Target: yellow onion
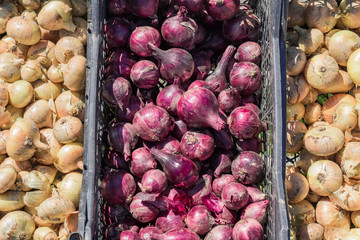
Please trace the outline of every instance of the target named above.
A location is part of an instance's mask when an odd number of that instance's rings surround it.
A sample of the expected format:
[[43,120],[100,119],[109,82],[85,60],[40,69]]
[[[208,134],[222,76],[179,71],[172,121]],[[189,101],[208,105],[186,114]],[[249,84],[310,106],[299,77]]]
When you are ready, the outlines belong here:
[[[80,17],[75,17],[74,16],[73,21],[76,26],[76,30],[73,32],[65,30],[60,30],[59,33],[60,38],[62,38],[66,36],[71,36],[76,38],[85,46],[87,43],[87,21],[84,19]],[[85,7],[84,9],[86,10],[87,8]]]
[[20,68],[24,61],[24,60],[15,55],[11,53],[3,53],[1,54],[0,55],[0,79],[4,80],[6,82],[15,82],[15,81],[20,79]]
[[40,140],[46,144],[49,145],[50,149],[46,150],[40,150],[36,152],[34,156],[39,164],[49,165],[53,164],[54,160],[56,158],[59,151],[63,145],[58,142],[55,137],[53,131],[54,130],[50,128],[40,129]]
[[70,233],[68,229],[66,228],[65,228],[64,224],[62,224],[59,229],[59,235],[58,233],[59,239],[60,240],[65,240],[69,238]]
[[16,108],[11,105],[9,105],[6,107],[6,111],[8,111],[11,115],[11,121],[6,124],[1,125],[1,128],[4,129],[10,129],[10,128],[13,124],[13,123],[17,121],[17,119],[22,118],[24,110],[23,108]]
[[46,199],[51,195],[50,192],[50,188],[46,189],[40,190],[34,190],[26,192],[23,198],[24,204],[29,207],[36,207],[38,206]]
[[[82,16],[86,14],[87,12],[87,1],[85,0],[71,0],[71,4],[73,9],[72,10],[74,16]],[[75,23],[75,20],[74,21]]]
[[303,70],[305,68],[306,62],[306,56],[304,52],[298,47],[289,47],[288,49],[287,47],[286,60],[287,58],[286,70],[288,75],[292,76],[296,76],[300,74]]
[[346,92],[352,89],[354,85],[354,84],[347,72],[340,70],[339,69],[339,73],[336,79],[331,85],[326,88],[320,90],[321,93],[337,93]]
[[65,144],[68,143],[73,142],[79,139],[83,134],[83,127],[82,123],[78,118],[70,116],[65,116],[67,117],[60,118],[55,124],[53,129],[54,135],[58,142]]
[[298,26],[293,27],[299,34],[299,46],[301,50],[302,50],[308,55],[313,53],[320,49],[324,43],[324,37],[323,33],[319,30],[315,28],[312,28],[307,30],[303,29]]
[[59,194],[62,198],[67,199],[73,202],[76,208],[80,207],[79,206],[80,196],[82,181],[82,174],[78,172],[73,172],[66,174],[62,181],[57,185],[58,191]]
[[8,157],[2,161],[0,165],[0,168],[2,168],[8,165],[12,166],[18,173],[22,171],[30,171],[32,170],[32,166],[30,161],[16,161],[10,157]]
[[63,72],[64,76],[64,86],[68,89],[72,91],[78,91],[83,90],[85,86],[86,68],[86,58],[82,56],[78,55],[71,58],[66,66],[66,67]]
[[76,142],[74,143],[69,143],[63,146],[58,153],[57,157],[54,162],[54,166],[62,173],[68,173],[75,170],[79,168],[79,164],[81,164],[83,159],[83,155],[84,149],[82,144]]
[[50,182],[47,176],[41,172],[36,170],[34,170],[30,172],[24,177],[24,184],[31,189],[45,190],[49,190],[50,186]]
[[17,42],[12,38],[6,35],[0,40],[0,53],[11,53],[15,55],[20,58],[25,59],[29,48],[29,46],[22,44],[21,44]]
[[294,120],[300,120],[304,117],[305,111],[305,106],[301,103],[296,103],[294,104],[288,104],[286,105],[287,117],[287,121]]
[[324,237],[326,237],[323,239],[330,240],[344,240],[344,237],[348,234],[350,233],[349,229],[346,229],[338,227],[325,227]]
[[56,110],[58,119],[59,118],[61,118],[65,116],[73,116],[78,118],[83,121],[84,119],[85,109],[84,96],[77,92],[68,91],[64,91],[66,92],[63,92],[56,98],[55,103]]
[[45,29],[40,26],[38,27],[40,27],[41,35],[41,39],[43,40],[47,40],[52,42],[55,43],[60,39],[59,35],[59,31],[57,30],[53,31]]
[[5,161],[3,160],[7,158],[7,155],[5,154],[0,154],[0,162]]
[[289,204],[289,214],[290,222],[293,227],[297,228],[304,224],[313,223],[315,223],[315,210],[311,203],[306,200],[304,200],[298,203]]
[[309,185],[306,179],[302,174],[297,172],[292,172],[294,173],[287,174],[285,180],[285,184],[289,203],[296,203],[301,201],[304,200],[308,193],[309,189]]
[[23,201],[24,192],[16,191],[7,191],[7,192],[0,194],[0,211],[8,212],[16,210],[18,210],[24,207],[25,205]]
[[303,101],[309,92],[310,89],[308,84],[303,75],[298,75],[300,76],[292,77],[288,76],[287,79],[287,102],[291,104],[295,104],[295,103]]
[[358,49],[352,53],[349,58],[347,64],[347,71],[351,79],[355,84],[360,85],[360,67],[359,69],[360,61],[360,49]]
[[321,105],[318,103],[312,103],[307,106],[306,106],[305,110],[304,119],[307,124],[312,124],[318,121],[320,121],[321,115]]
[[342,30],[340,29],[333,29],[326,34],[325,35],[325,48],[328,49],[329,49],[329,43],[332,36],[336,33]]
[[352,105],[346,104],[340,104],[337,108],[335,112],[333,117],[333,121],[332,125],[344,131],[348,130],[349,131],[353,130],[356,126],[357,124],[358,116]]
[[6,148],[8,155],[12,158],[17,161],[23,161],[27,160],[31,158],[35,152],[36,148],[41,149],[49,149],[49,146],[45,144],[40,141],[40,134],[38,129],[35,123],[30,120],[26,119],[19,119],[11,126],[9,134],[6,140]]
[[33,82],[39,79],[43,79],[44,80],[46,78],[42,71],[42,70],[41,66],[39,62],[35,60],[28,60],[21,68],[21,78],[29,82]]
[[360,227],[360,211],[355,211],[351,213],[351,221],[354,225],[357,229],[358,228]]
[[0,84],[0,106],[5,108],[8,103],[9,96],[8,91],[5,85],[4,84]]
[[41,80],[38,80],[33,83],[33,86],[35,95],[35,99],[42,99],[44,100],[55,99],[61,94],[62,90],[62,84],[60,83],[54,83],[50,81],[49,80],[45,82]]
[[28,106],[24,114],[24,119],[28,119],[32,121],[36,124],[39,129],[46,127],[50,127],[50,129],[53,125],[53,113],[51,110],[48,102],[44,100],[38,100]]
[[317,89],[313,88],[310,85],[309,87],[309,92],[303,100],[302,102],[305,106],[306,105],[313,103],[317,100],[318,97],[318,93],[319,94]]
[[360,232],[355,232],[351,231],[352,229],[351,230],[350,228],[350,232],[346,234],[342,237],[342,240],[349,240],[360,239]]
[[0,4],[0,34],[2,34],[6,32],[6,27],[7,23],[10,19],[12,17],[18,14],[17,9],[15,5],[12,1],[6,0],[8,1],[2,1]]
[[67,215],[72,212],[75,211],[75,207],[73,203],[69,200],[65,199],[61,197],[56,193],[54,194],[53,192],[53,196],[47,199],[43,202],[40,205],[37,209],[38,215],[42,220],[48,223],[62,223],[64,222]]
[[359,28],[360,26],[360,1],[356,0],[342,0],[340,4],[340,7],[342,15],[341,16],[341,20],[345,27],[352,29],[355,28]]
[[308,170],[311,165],[315,162],[321,159],[321,157],[319,156],[314,155],[310,153],[304,148],[305,149],[302,149],[299,155],[299,159],[294,163],[295,167],[299,167],[305,173],[307,173]]
[[331,202],[328,197],[322,197],[316,206],[316,222],[320,224],[325,227],[330,226],[338,227],[341,228],[350,230],[350,217],[348,212],[347,211],[340,208]]
[[52,63],[48,56],[48,52],[49,53],[51,49],[55,47],[55,45],[53,42],[46,40],[40,40],[38,43],[30,47],[28,51],[27,57],[31,60],[36,60],[42,64],[40,65],[42,65],[47,68],[51,66]]
[[310,202],[313,203],[317,203],[321,198],[322,197],[314,193],[310,190],[309,191],[309,192],[306,198],[305,199]]
[[3,130],[5,131],[0,131],[0,154],[6,154],[6,139],[8,135],[9,131],[7,130]]
[[47,72],[47,76],[49,79],[51,81],[55,83],[59,83],[64,81],[64,78],[63,73],[61,69],[62,65],[60,64],[58,65],[51,65]]
[[298,32],[292,29],[290,29],[287,31],[286,38],[286,43],[290,46],[296,46],[298,45],[299,35],[300,34],[296,33]]
[[55,54],[56,58],[59,62],[64,64],[68,63],[71,58],[78,55],[84,56],[85,52],[83,44],[77,38],[69,36],[61,38],[56,44],[55,47]]
[[297,233],[297,239],[300,240],[319,240],[323,239],[324,231],[324,227],[321,225],[317,223],[311,223],[307,224],[302,225],[299,230]]
[[357,102],[355,98],[352,96],[348,94],[335,94],[327,99],[323,105],[322,110],[323,116],[325,121],[331,124],[332,122],[333,124],[333,115],[335,114],[337,107],[341,104],[346,104],[350,105],[355,106]]
[[340,164],[341,168],[346,176],[347,177],[349,178],[360,179],[360,161],[359,156],[360,146],[360,142],[349,142],[337,155],[337,160]]
[[338,76],[339,72],[339,67],[335,59],[327,54],[320,54],[316,55],[309,59],[304,70],[304,74],[306,79],[310,85],[314,88],[322,90],[331,85],[335,82]]
[[306,126],[300,121],[290,121],[288,122],[287,123],[287,135],[286,133],[287,140],[287,144],[286,149],[287,153],[295,153],[299,151],[303,145],[303,137],[307,130]]
[[344,182],[342,186],[336,191],[332,193],[329,197],[332,203],[339,206],[343,209],[347,210],[348,211],[356,211],[360,210],[360,200],[359,202],[360,196],[360,185],[357,183],[350,183]]
[[48,166],[38,165],[34,167],[34,171],[35,170],[43,174],[48,180],[50,184],[52,184],[56,176],[57,172],[58,172],[56,168],[52,166]]
[[25,9],[36,10],[40,7],[40,0],[19,0],[19,2]]
[[337,152],[341,149],[344,144],[345,139],[344,134],[340,129],[332,126],[323,124],[323,122],[317,122],[320,124],[314,123],[314,127],[307,132],[304,137],[304,144],[306,149],[312,154],[319,156],[326,156],[331,155]]
[[324,33],[329,32],[333,28],[334,28],[337,22],[340,17],[340,13],[337,2],[334,0],[311,0],[306,9],[305,17],[306,23],[309,28],[316,28]]
[[9,165],[2,168],[0,168],[0,194],[5,192],[15,183],[17,175],[17,174],[16,170],[11,166]]
[[342,172],[339,166],[335,162],[327,160],[319,160],[311,165],[307,172],[307,177],[309,184],[311,190],[318,195],[323,196],[328,196],[333,192],[339,189],[343,181]]
[[8,111],[7,111],[5,107],[0,106],[0,125],[4,125],[9,123],[12,119],[11,113]]
[[360,37],[355,33],[351,31],[347,30],[342,30],[338,32],[337,32],[330,38],[329,45],[329,54],[337,61],[339,65],[344,66],[348,65],[347,64],[348,59],[353,52],[360,47]]
[[25,185],[25,177],[28,173],[29,175],[29,171],[22,171],[17,173],[16,186],[16,190],[19,191],[29,191],[32,189],[30,188],[29,187]]
[[296,0],[292,0],[294,1],[289,2],[288,14],[287,23],[288,28],[292,28],[296,26],[301,26],[305,25],[305,12],[307,5],[305,1]]
[[23,211],[15,211],[5,215],[0,221],[0,239],[15,239],[28,240],[32,239],[32,235],[35,229],[35,223],[31,216],[27,213]]
[[40,41],[40,29],[38,25],[34,20],[27,18],[24,16],[17,16],[10,19],[7,24],[6,29],[7,34],[18,42],[25,45],[33,45]]
[[30,103],[33,98],[33,94],[34,90],[31,84],[28,82],[24,80],[19,80],[9,85],[8,89],[9,93],[9,103],[14,107],[19,108],[23,108]]
[[41,227],[36,229],[33,236],[33,240],[57,240],[58,238],[57,234],[53,230],[48,227]]

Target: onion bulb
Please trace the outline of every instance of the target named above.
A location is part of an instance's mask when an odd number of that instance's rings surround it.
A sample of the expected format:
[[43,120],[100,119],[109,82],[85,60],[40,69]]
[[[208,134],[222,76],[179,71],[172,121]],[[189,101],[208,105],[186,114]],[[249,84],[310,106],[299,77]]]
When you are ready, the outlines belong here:
[[303,137],[307,130],[306,126],[300,121],[289,121],[286,126],[287,130],[286,137],[287,141],[286,150],[287,153],[295,153],[299,151],[303,145]]
[[318,103],[312,103],[307,106],[306,105],[304,119],[307,124],[312,124],[318,121],[320,121],[321,115],[321,105]]
[[50,127],[50,129],[53,125],[53,113],[51,110],[48,102],[44,100],[38,100],[33,103],[28,106],[27,106],[26,110],[24,114],[24,119],[28,119],[33,121],[37,126],[40,129],[46,127]]
[[41,64],[37,61],[33,60],[29,60],[22,66],[20,72],[22,81],[23,80],[25,80],[29,82],[33,82],[37,80],[38,79],[45,79],[45,77],[42,71]]
[[64,78],[62,70],[62,65],[60,64],[56,65],[51,65],[49,69],[47,71],[47,75],[48,79],[54,83],[59,83],[64,81]]
[[288,49],[287,47],[286,60],[286,71],[288,75],[292,76],[296,76],[300,74],[303,70],[305,68],[306,62],[306,56],[304,52],[298,47],[289,47]]
[[46,100],[55,99],[61,94],[62,90],[62,84],[60,83],[54,83],[48,80],[49,81],[36,80],[33,84],[35,99],[41,99]]
[[348,74],[348,73],[342,70],[339,70],[339,73],[336,79],[331,85],[326,88],[320,90],[321,93],[335,93],[346,92],[353,88],[354,84],[354,83]]
[[355,211],[351,213],[351,221],[356,228],[359,228],[360,226],[360,211]]
[[325,34],[325,42],[324,47],[327,49],[329,49],[329,43],[332,36],[336,33],[342,30],[340,29],[332,29],[332,30]]
[[73,172],[66,174],[62,181],[57,185],[59,195],[63,198],[72,201],[76,208],[80,207],[79,206],[80,196],[82,181],[82,174],[78,172]]
[[15,239],[30,240],[35,229],[35,223],[31,216],[27,213],[23,211],[16,211],[6,214],[0,221],[0,239]]
[[325,227],[336,227],[343,228],[349,230],[350,228],[350,217],[348,212],[340,208],[331,202],[328,197],[324,197],[320,199],[321,200],[317,203],[316,210],[316,219],[317,223],[318,223]]
[[8,212],[11,211],[18,210],[24,207],[25,205],[23,201],[23,197],[25,194],[25,192],[15,191],[14,191],[9,190],[4,193],[0,194],[0,211]]
[[6,32],[6,26],[9,19],[16,15],[18,15],[18,11],[16,5],[11,1],[2,1],[0,5],[0,34],[2,34]]
[[31,171],[32,169],[32,165],[30,161],[29,160],[25,161],[16,161],[10,157],[8,157],[4,159],[2,163],[1,161],[0,168],[5,167],[8,165],[12,166],[18,173],[22,171]]
[[54,125],[53,132],[55,137],[58,142],[64,144],[68,143],[73,142],[81,138],[83,134],[83,125],[81,121],[78,118],[70,116],[60,118]]
[[6,35],[0,40],[0,53],[11,53],[19,57],[20,58],[25,59],[29,48],[29,46],[22,44],[21,44],[17,42],[12,38]]
[[9,93],[9,103],[14,107],[19,108],[23,108],[29,104],[33,98],[34,90],[31,84],[28,82],[24,80],[19,80],[9,85],[8,89]]
[[24,109],[22,108],[16,108],[10,105],[9,104],[6,108],[6,112],[7,110],[11,115],[11,119],[8,123],[1,126],[1,127],[3,130],[8,129],[13,125],[13,123],[17,121],[17,119],[21,118],[23,117]]
[[38,62],[43,66],[47,68],[51,66],[52,62],[48,55],[50,52],[52,48],[53,50],[55,45],[53,42],[46,40],[41,40],[36,44],[31,46],[28,51],[27,54],[28,59],[32,60],[36,60]]
[[315,126],[307,132],[304,137],[304,144],[306,149],[311,153],[318,156],[328,156],[337,152],[341,149],[344,144],[345,139],[344,134],[339,128],[328,125],[322,122],[318,122],[319,124],[316,123],[312,126]]
[[308,223],[310,224],[305,224],[299,228],[298,232],[297,233],[297,239],[302,240],[319,240],[323,239],[324,231],[324,227],[321,225],[317,223]]
[[85,85],[86,73],[86,58],[80,55],[79,55],[72,57],[68,62],[65,69],[63,70],[64,78],[64,86],[68,88],[69,90],[74,91],[79,91],[83,89],[84,89]]
[[305,25],[305,13],[307,5],[308,4],[304,1],[298,0],[292,0],[289,4],[288,11],[287,24],[288,28],[292,28],[296,26],[300,26],[300,27]]
[[54,181],[58,171],[57,170],[54,166],[50,166],[38,165],[34,167],[34,171],[35,170],[43,174],[48,180],[51,185]]
[[74,142],[76,143],[69,143],[65,145],[60,149],[54,162],[54,166],[62,173],[68,173],[75,170],[79,168],[79,164],[81,164],[83,159],[83,155],[84,149],[82,144],[78,143]]
[[40,0],[19,0],[19,2],[25,9],[30,10],[37,10],[40,6]]
[[[85,0],[71,0],[72,12],[74,16],[82,16],[86,14],[87,12],[87,1]],[[73,18],[75,24],[75,17],[74,19]]]
[[346,177],[356,179],[360,179],[360,168],[359,170],[360,163],[360,159],[358,158],[360,147],[360,142],[350,142],[336,155],[336,160],[340,165],[343,172]]
[[317,89],[313,88],[310,85],[309,87],[309,92],[306,96],[302,101],[303,104],[306,105],[313,103],[317,100],[318,96],[318,94],[319,94]]
[[84,96],[77,92],[68,91],[64,91],[66,92],[63,92],[56,98],[55,103],[56,111],[58,119],[59,118],[61,118],[65,116],[73,116],[78,118],[83,121],[84,120],[85,110]]
[[355,84],[360,85],[360,72],[359,68],[360,60],[360,49],[358,49],[352,53],[349,58],[347,64],[347,71],[351,79]]
[[[59,33],[60,38],[62,38],[66,36],[71,36],[76,38],[85,46],[87,43],[87,21],[83,18],[79,17],[75,17],[74,16],[73,21],[76,26],[76,30],[73,32],[65,30],[60,30]],[[85,7],[84,9],[86,10],[87,8]]]
[[60,63],[64,63],[64,64],[68,63],[70,59],[74,56],[79,55],[84,56],[85,52],[83,44],[77,38],[69,36],[67,36],[62,38],[56,43],[55,48],[55,54],[56,58]]
[[333,124],[333,117],[336,111],[337,107],[341,104],[345,104],[353,106],[355,106],[357,102],[356,103],[356,99],[352,96],[348,94],[335,94],[327,99],[323,105],[322,110],[323,116],[325,121],[331,124],[332,122]]
[[320,31],[324,33],[328,32],[333,28],[334,28],[340,16],[337,2],[334,0],[311,0],[306,9],[305,17],[306,23],[309,28],[316,28],[320,30]]
[[300,76],[292,77],[288,76],[286,80],[287,86],[287,102],[291,104],[294,104],[303,101],[305,97],[306,97],[310,90],[309,85],[305,79],[303,75],[298,75]]
[[301,103],[296,103],[294,104],[287,104],[286,107],[287,115],[286,113],[287,119],[287,121],[296,120],[300,120],[304,117],[305,111],[305,106]]
[[289,204],[289,216],[292,226],[297,227],[302,226],[300,225],[311,223],[315,223],[315,210],[312,204],[306,200],[297,203]]
[[330,38],[329,43],[329,54],[336,60],[338,64],[342,66],[346,66],[347,64],[348,59],[353,52],[357,49],[360,48],[360,37],[355,33],[351,31],[347,30],[342,30],[337,32]]
[[57,30],[64,29],[72,32],[75,31],[76,27],[72,20],[72,13],[71,4],[69,0],[54,0],[47,3],[43,6],[38,14],[37,20],[40,26],[45,29],[50,30]]
[[8,103],[9,96],[7,88],[4,84],[0,84],[0,105],[1,107],[5,107]]
[[0,154],[6,154],[6,147],[5,145],[7,136],[8,136],[9,131],[7,130],[2,130],[4,131],[0,131]]
[[8,124],[12,119],[11,113],[4,108],[5,107],[0,107],[0,124],[3,125]]
[[296,203],[301,201],[305,199],[305,198],[308,194],[309,189],[309,185],[305,177],[300,173],[296,172],[292,172],[292,173],[287,174],[285,178],[285,184],[289,203]]
[[304,173],[307,173],[308,170],[311,165],[315,162],[321,159],[321,157],[314,155],[310,153],[304,148],[305,149],[302,149],[299,155],[299,159],[295,162],[294,166],[301,169]]
[[17,16],[10,19],[7,24],[6,29],[7,34],[19,43],[26,45],[33,45],[40,41],[40,29],[38,25],[33,19],[27,18],[23,15],[24,16]]
[[334,114],[332,126],[336,127],[340,129],[344,132],[345,130],[349,131],[353,130],[356,126],[358,121],[358,116],[354,108],[351,104],[340,104],[337,108]]
[[0,168],[0,193],[3,193],[10,189],[10,187],[14,184],[16,180],[17,174],[16,170],[11,166],[8,165],[3,168]]
[[301,28],[297,26],[293,27],[299,34],[299,45],[300,49],[304,51],[307,55],[311,54],[315,52],[320,48],[321,48],[324,43],[324,37],[323,33],[319,30],[315,28],[313,28],[306,30]]
[[41,38],[42,40],[46,40],[50,41],[54,43],[58,43],[56,42],[60,39],[59,35],[59,31],[58,30],[54,31],[47,30],[43,28],[40,26],[39,25],[41,33]]
[[305,199],[312,203],[317,203],[321,198],[321,196],[317,195],[310,190],[309,191],[308,195]]
[[51,229],[48,227],[40,227],[36,229],[33,235],[33,240],[54,240],[58,239],[58,237],[56,233]]
[[360,27],[360,2],[357,0],[342,0],[339,6],[340,6],[341,12],[341,21],[344,26],[351,29],[358,28]]
[[24,60],[15,55],[11,53],[3,53],[1,54],[0,55],[0,80],[11,83],[21,78],[20,69],[21,66],[24,62]]
[[348,211],[356,211],[360,210],[360,200],[359,202],[360,196],[360,185],[357,183],[352,183],[350,184],[346,182],[344,182],[342,186],[336,191],[332,193],[329,197],[332,203]]

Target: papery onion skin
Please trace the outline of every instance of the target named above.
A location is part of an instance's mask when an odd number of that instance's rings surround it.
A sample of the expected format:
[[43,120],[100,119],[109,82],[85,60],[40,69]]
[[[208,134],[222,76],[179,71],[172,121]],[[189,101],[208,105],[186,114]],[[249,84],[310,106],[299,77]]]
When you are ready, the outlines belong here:
[[162,232],[166,232],[174,229],[181,228],[185,227],[185,224],[182,219],[180,215],[177,215],[172,212],[173,211],[168,211],[159,215],[156,221],[155,225],[158,227],[159,231],[158,233],[161,234],[161,230]]
[[260,223],[257,221],[253,219],[249,218],[250,219],[241,220],[234,225],[232,236],[233,240],[259,240],[263,240],[264,238],[264,232],[262,227]]
[[222,1],[212,0],[206,0],[205,2],[205,6],[207,11],[210,16],[219,21],[223,21],[234,17],[239,7],[240,3],[238,0],[226,0]]
[[[320,120],[321,114],[321,105],[318,103],[312,103],[307,106],[306,105],[304,119],[307,124],[312,124]],[[298,118],[297,120],[299,120]]]
[[168,185],[166,177],[164,173],[160,170],[156,169],[154,169],[147,171],[143,176],[141,182],[141,184],[139,184],[140,187],[143,192],[152,193],[161,193],[165,191]]
[[54,159],[54,166],[62,173],[68,173],[77,169],[81,166],[83,159],[84,148],[82,144],[77,142],[72,142],[74,143],[69,143],[62,146],[57,155],[56,159]]
[[171,136],[168,136],[166,139],[166,140],[156,143],[155,147],[160,150],[162,150],[171,153],[178,154],[181,152],[180,147],[180,143],[178,140]]
[[69,116],[61,118],[55,123],[53,130],[54,135],[56,139],[59,143],[65,144],[68,143],[73,142],[81,138],[83,134],[83,125],[81,121],[77,118]]
[[312,204],[306,200],[304,200],[298,203],[290,204],[289,205],[289,215],[290,221],[292,221],[295,227],[296,226],[300,226],[303,224],[311,223],[315,223],[315,210]]
[[61,63],[65,64],[69,62],[70,59],[74,56],[79,55],[84,56],[85,52],[83,44],[77,38],[69,36],[67,36],[62,38],[56,43],[55,48],[55,56],[57,60]]
[[52,127],[53,125],[53,113],[51,110],[48,102],[44,100],[38,100],[31,104],[27,107],[23,117],[26,119],[32,120],[37,126],[40,129],[46,127]]
[[226,240],[231,239],[232,235],[232,229],[230,226],[226,225],[218,225],[210,230],[205,237],[204,240]]
[[31,239],[31,237],[35,229],[35,223],[31,216],[27,213],[23,211],[16,211],[8,213],[0,220],[0,238],[7,239]]
[[151,50],[148,46],[149,42],[153,44],[154,46],[159,47],[161,42],[161,37],[159,31],[154,28],[149,26],[146,26],[142,27],[137,27],[132,33],[129,41],[130,49],[137,55],[144,57],[150,56],[151,52]]
[[108,142],[111,147],[123,154],[126,161],[130,160],[131,153],[132,149],[134,149],[136,144],[138,140],[136,133],[135,127],[129,123],[119,123],[112,126],[110,127],[108,137]]
[[348,59],[354,51],[360,47],[360,37],[355,33],[351,31],[347,30],[340,30],[342,31],[337,32],[333,35],[331,37],[329,41],[329,54],[334,57],[338,64],[342,66],[346,66],[347,65],[347,61]]
[[247,41],[249,42],[242,43],[238,48],[235,54],[234,58],[239,62],[252,62],[256,64],[258,64],[261,58],[261,48],[259,44],[255,42],[251,41]]
[[183,136],[181,140],[180,148],[183,155],[195,161],[203,161],[210,157],[214,151],[215,145],[214,139],[209,131],[198,132],[192,131],[187,131]]
[[168,111],[170,115],[176,116],[177,112],[177,106],[178,102],[183,94],[184,94],[184,90],[179,86],[179,82],[177,80],[171,85],[167,86],[161,90],[156,99],[156,102],[157,106],[161,107]]
[[349,58],[347,64],[347,71],[350,77],[355,84],[360,84],[359,71],[358,67],[356,66],[359,66],[360,58],[360,49],[358,49],[352,53]]
[[134,175],[138,177],[141,177],[149,170],[157,168],[157,164],[155,160],[150,153],[146,148],[136,148],[132,153],[132,158],[130,164],[130,172]]
[[234,182],[232,182],[223,188],[221,195],[222,200],[227,208],[231,210],[236,210],[240,209],[246,205],[248,201],[249,197],[248,193],[244,185]]
[[64,86],[68,89],[72,91],[80,91],[84,89],[85,88],[86,72],[86,62],[87,62],[86,58],[80,55],[75,55],[77,56],[72,57],[69,61],[66,68],[63,70],[64,78]]
[[258,154],[254,152],[248,151],[244,151],[239,155],[232,161],[231,170],[234,177],[240,182],[247,185],[251,184],[255,184],[262,180],[264,176],[265,168],[265,163],[261,156]]
[[13,38],[18,42],[25,45],[33,45],[40,41],[40,30],[39,26],[34,20],[30,19],[25,19],[25,17],[21,16],[18,16],[11,18],[8,22],[6,26],[6,31],[9,36]]
[[55,103],[56,111],[58,119],[59,118],[66,116],[73,116],[78,118],[83,121],[84,120],[85,110],[84,96],[77,92],[68,91],[64,91],[56,98]]
[[242,62],[235,64],[233,68],[230,73],[230,82],[231,86],[239,90],[240,95],[250,95],[252,94],[260,88],[261,82],[262,74],[261,76],[260,68],[255,64],[251,62]]
[[252,203],[247,206],[242,210],[241,214],[240,219],[249,219],[249,218],[257,220],[260,224],[264,226],[267,220],[267,212],[270,205],[270,201],[266,199],[266,200],[261,201],[254,203]]
[[185,220],[185,222],[188,228],[196,233],[200,235],[203,235],[208,232],[211,228],[214,222],[214,218],[211,215],[210,211],[203,205],[199,205],[194,207],[189,211]]
[[329,195],[329,198],[333,204],[339,206],[343,209],[349,211],[356,211],[360,210],[360,205],[358,200],[360,195],[360,187],[356,182],[353,186],[343,181],[343,185],[336,191]]
[[285,184],[289,203],[295,203],[300,202],[305,199],[308,194],[309,190],[309,184],[306,178],[301,174],[297,172],[293,172],[286,175]]
[[334,115],[336,111],[336,110],[340,104],[345,104],[355,106],[356,104],[356,99],[350,95],[349,94],[345,94],[341,93],[340,94],[336,94],[328,98],[325,102],[322,107],[322,112],[324,120],[329,123],[333,123]]
[[153,62],[146,60],[142,60],[134,64],[131,70],[130,77],[133,82],[136,86],[140,88],[149,89],[154,87],[157,85],[160,75],[159,69],[158,68]]
[[316,222],[320,224],[325,227],[333,225],[335,225],[338,227],[343,228],[349,230],[350,228],[350,215],[347,211],[342,209],[331,202],[328,197],[324,197],[319,200],[319,201],[316,206]]
[[310,87],[308,83],[303,75],[299,75],[295,77],[288,76],[286,80],[287,94],[287,102],[291,104],[295,104],[296,103],[301,102],[305,99],[308,94],[310,90]]
[[61,180],[61,184],[58,185],[58,190],[59,194],[62,198],[67,199],[73,202],[76,208],[78,208],[80,200],[80,196],[82,181],[82,174],[78,172],[72,172],[67,174],[66,174],[62,181]]
[[158,209],[150,203],[148,203],[139,199],[134,198],[130,205],[130,211],[133,217],[138,221],[142,223],[147,223],[153,221],[157,217],[159,213],[159,209]]
[[233,176],[233,175],[228,174],[224,174],[214,180],[212,185],[212,189],[216,196],[221,197],[221,193],[225,186],[232,182],[236,182],[236,180]]

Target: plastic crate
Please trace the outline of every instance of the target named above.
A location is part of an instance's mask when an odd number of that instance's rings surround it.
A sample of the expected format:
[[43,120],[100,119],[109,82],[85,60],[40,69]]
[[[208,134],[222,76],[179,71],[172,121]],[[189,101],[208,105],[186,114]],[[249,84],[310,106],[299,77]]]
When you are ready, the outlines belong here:
[[[262,33],[261,44],[263,53],[261,66],[263,77],[261,100],[261,109],[263,118],[268,124],[268,129],[263,136],[264,150],[262,154],[266,163],[266,176],[264,190],[269,196],[271,201],[266,232],[267,239],[289,239],[289,224],[286,204],[284,183],[285,167],[285,131],[283,131],[286,121],[285,114],[286,98],[284,71],[280,66],[285,61],[279,57],[285,50],[284,46],[280,46],[280,40],[284,35],[284,31],[282,18],[284,9],[283,0],[260,0],[255,11],[261,20],[262,26]],[[99,189],[101,173],[102,154],[107,144],[104,136],[109,118],[109,110],[102,104],[99,93],[104,65],[104,49],[105,45],[104,36],[104,26],[106,18],[106,0],[93,0],[88,5],[88,14],[91,18],[88,23],[88,64],[86,98],[87,109],[85,124],[85,142],[84,171],[79,218],[79,232],[71,235],[69,239],[102,239],[104,232],[101,209],[103,204]]]

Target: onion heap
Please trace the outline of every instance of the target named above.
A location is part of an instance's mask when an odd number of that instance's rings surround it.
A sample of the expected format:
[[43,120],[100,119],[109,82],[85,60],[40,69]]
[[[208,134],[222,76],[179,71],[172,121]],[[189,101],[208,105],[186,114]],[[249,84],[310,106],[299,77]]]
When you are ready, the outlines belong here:
[[258,43],[260,22],[249,5],[242,4],[237,0],[180,0],[173,1],[141,0],[131,1],[109,0],[107,6],[110,14],[105,25],[106,54],[104,75],[102,79],[101,98],[108,112],[104,153],[100,191],[105,204],[101,207],[105,224],[105,239],[208,239],[247,239],[251,236],[252,240],[263,239],[267,220],[267,213],[270,203],[266,196],[257,186],[265,179],[265,163],[260,153],[262,149],[261,135],[267,128],[257,104],[262,78],[259,64],[261,60],[261,47]]
[[83,126],[85,109],[84,96],[85,87],[87,28],[86,10],[87,6],[85,1],[56,1],[24,0],[12,1],[6,0],[0,2],[0,33],[3,34],[0,40],[0,187],[0,210],[1,214],[0,225],[0,239],[67,239],[72,232],[77,232],[80,195],[81,190],[84,147],[83,142]]
[[360,21],[359,0],[313,0],[307,1],[293,0],[289,5],[287,40],[287,150],[287,157],[296,161],[287,167],[285,182],[290,213],[291,237],[298,239],[356,239],[360,238],[358,221],[360,176],[358,154],[360,147],[360,114],[360,97],[358,90],[360,83],[359,73],[360,53],[360,37],[358,29]]

